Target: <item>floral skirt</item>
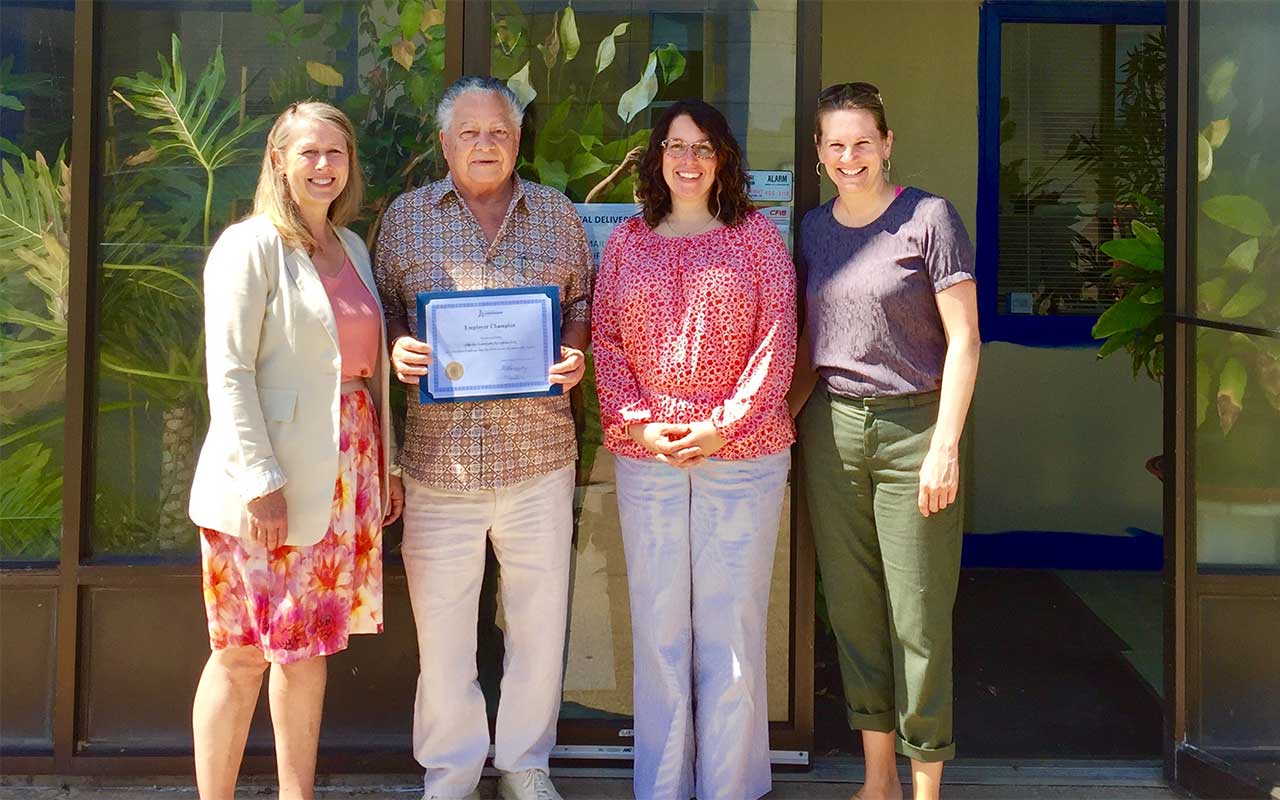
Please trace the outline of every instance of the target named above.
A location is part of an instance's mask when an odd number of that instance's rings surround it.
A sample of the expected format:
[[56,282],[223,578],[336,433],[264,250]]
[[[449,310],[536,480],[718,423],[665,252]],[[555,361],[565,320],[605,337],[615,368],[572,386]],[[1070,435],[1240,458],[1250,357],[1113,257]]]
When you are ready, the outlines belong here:
[[212,650],[238,646],[258,646],[268,662],[285,664],[345,650],[350,634],[382,632],[382,520],[378,423],[368,390],[358,390],[341,396],[339,465],[329,529],[321,540],[310,546],[282,546],[270,551],[253,541],[207,529],[201,531],[203,593]]

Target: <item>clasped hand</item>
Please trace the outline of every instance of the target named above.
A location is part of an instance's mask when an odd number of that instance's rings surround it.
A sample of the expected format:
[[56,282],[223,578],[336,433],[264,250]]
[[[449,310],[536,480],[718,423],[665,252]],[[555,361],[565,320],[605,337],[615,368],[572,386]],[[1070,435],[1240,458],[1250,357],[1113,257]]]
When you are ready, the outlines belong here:
[[[401,335],[394,340],[391,355],[392,365],[398,379],[405,384],[418,384],[421,377],[426,374],[433,361],[432,346],[409,335]],[[548,372],[548,383],[561,385],[566,393],[580,382],[585,373],[586,360],[582,350],[562,345],[560,349],[561,360],[551,365]]]
[[709,420],[686,424],[664,423],[651,423],[635,424],[628,427],[628,432],[632,439],[654,455],[659,462],[680,468],[688,468],[696,466],[712,456],[727,443]]

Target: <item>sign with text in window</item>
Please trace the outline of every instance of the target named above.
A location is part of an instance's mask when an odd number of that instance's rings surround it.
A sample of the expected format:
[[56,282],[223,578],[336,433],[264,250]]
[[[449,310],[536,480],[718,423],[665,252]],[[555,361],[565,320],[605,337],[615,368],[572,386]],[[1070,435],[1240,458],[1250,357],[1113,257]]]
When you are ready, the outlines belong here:
[[747,174],[749,179],[748,194],[751,200],[757,202],[790,202],[793,198],[793,173],[789,171],[775,171],[749,170]]
[[790,242],[790,233],[792,217],[792,207],[788,205],[773,206],[763,207],[758,210],[775,226],[785,241]]
[[606,243],[615,226],[640,213],[641,205],[634,203],[575,203],[575,207],[584,226],[594,262],[598,267]]

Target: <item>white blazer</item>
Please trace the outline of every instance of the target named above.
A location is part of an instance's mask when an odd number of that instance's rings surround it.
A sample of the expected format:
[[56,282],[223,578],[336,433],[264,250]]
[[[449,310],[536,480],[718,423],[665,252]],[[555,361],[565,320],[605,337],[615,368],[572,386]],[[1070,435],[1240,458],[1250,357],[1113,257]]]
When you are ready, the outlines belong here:
[[[205,330],[210,426],[197,466],[189,504],[189,516],[199,526],[242,537],[248,533],[247,501],[283,487],[288,513],[288,545],[312,545],[327,533],[338,470],[341,364],[336,320],[320,277],[306,251],[287,247],[273,224],[260,214],[228,227],[211,250],[204,271]],[[388,391],[389,369],[384,318],[377,362],[369,387],[379,419],[381,443],[382,508],[388,501],[388,464],[395,464]],[[336,228],[340,241],[382,313],[366,246],[357,235],[344,228]]]

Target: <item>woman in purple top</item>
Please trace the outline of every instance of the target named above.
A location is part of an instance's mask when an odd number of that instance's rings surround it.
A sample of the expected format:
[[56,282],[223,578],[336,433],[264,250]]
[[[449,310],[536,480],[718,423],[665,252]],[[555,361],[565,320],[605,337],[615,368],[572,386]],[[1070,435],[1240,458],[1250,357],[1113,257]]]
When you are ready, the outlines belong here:
[[797,418],[808,498],[827,606],[838,645],[850,728],[860,731],[866,760],[866,782],[855,798],[903,798],[894,751],[911,758],[915,800],[938,798],[943,761],[952,757],[951,615],[958,582],[963,516],[960,504],[960,439],[975,384],[979,347],[973,249],[959,215],[948,201],[916,188],[895,186],[889,180],[893,139],[878,90],[867,83],[830,86],[820,94],[815,122],[819,167],[835,184],[839,196],[804,216],[797,257],[806,269],[806,312],[789,403]]

